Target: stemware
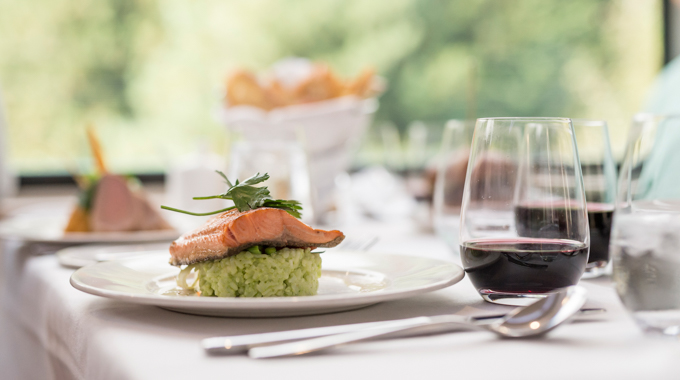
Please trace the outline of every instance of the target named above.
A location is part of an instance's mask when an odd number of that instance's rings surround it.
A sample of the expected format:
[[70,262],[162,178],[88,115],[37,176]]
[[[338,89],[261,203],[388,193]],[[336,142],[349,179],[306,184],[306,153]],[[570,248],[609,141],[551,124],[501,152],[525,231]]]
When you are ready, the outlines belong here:
[[268,173],[270,177],[267,183],[273,199],[294,199],[300,201],[303,207],[302,220],[309,223],[314,220],[314,211],[312,205],[310,179],[307,160],[304,150],[298,145],[290,142],[279,142],[261,141],[255,142],[241,141],[233,144],[230,157],[229,174],[232,179],[238,178],[243,180],[257,173]]
[[589,258],[584,278],[592,278],[603,274],[610,258],[609,251],[610,234],[613,215],[616,189],[616,168],[614,163],[610,145],[607,123],[602,120],[594,120],[572,119],[579,155],[586,199],[590,233],[590,247]]
[[492,302],[517,305],[527,304],[533,298],[541,298],[559,288],[576,284],[584,273],[588,259],[589,231],[582,174],[571,120],[566,118],[484,118],[476,121],[467,171],[461,212],[460,245],[462,263],[469,277],[483,299]]
[[678,172],[680,165],[680,115],[670,116],[645,115],[634,118],[619,179],[617,201],[613,225],[610,249],[613,262],[613,275],[618,293],[624,305],[642,329],[648,332],[674,336],[680,335],[680,246],[680,176]]
[[446,242],[456,255],[460,253],[458,240],[460,219],[460,213],[471,142],[474,129],[474,121],[449,120],[445,125],[442,135],[442,139],[438,162],[434,188],[433,205],[433,225],[438,236]]

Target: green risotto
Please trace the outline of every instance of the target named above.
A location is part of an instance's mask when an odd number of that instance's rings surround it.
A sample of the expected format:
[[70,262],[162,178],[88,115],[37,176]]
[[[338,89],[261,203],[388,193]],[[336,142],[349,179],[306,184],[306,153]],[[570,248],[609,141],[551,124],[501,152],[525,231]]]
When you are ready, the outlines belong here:
[[318,287],[318,280],[321,275],[321,258],[319,254],[310,252],[310,249],[294,248],[285,248],[274,251],[273,248],[266,248],[262,254],[258,249],[251,249],[230,257],[218,260],[203,262],[191,265],[184,269],[178,278],[178,285],[186,287],[186,277],[193,268],[198,271],[198,288],[203,296],[234,297],[271,297],[316,295]]

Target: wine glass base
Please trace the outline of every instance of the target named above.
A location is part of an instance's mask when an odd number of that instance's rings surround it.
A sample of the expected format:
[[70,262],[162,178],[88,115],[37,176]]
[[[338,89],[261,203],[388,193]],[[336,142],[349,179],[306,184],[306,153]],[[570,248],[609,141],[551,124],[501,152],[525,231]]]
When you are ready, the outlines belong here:
[[581,278],[584,279],[591,279],[599,277],[610,273],[610,269],[608,263],[609,262],[603,261],[599,262],[589,263],[585,270],[585,271]]
[[485,301],[496,304],[512,306],[527,306],[535,302],[539,299],[546,297],[548,293],[510,293],[482,290],[478,292]]
[[680,309],[674,310],[650,311],[638,311],[632,313],[634,318],[637,323],[645,333],[652,335],[672,337],[676,337],[680,336]]

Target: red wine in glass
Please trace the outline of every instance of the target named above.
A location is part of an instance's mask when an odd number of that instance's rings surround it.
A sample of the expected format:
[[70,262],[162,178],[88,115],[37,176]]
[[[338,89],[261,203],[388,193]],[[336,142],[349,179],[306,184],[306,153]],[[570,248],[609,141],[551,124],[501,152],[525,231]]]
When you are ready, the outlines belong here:
[[584,272],[588,257],[588,247],[577,241],[549,239],[523,238],[514,238],[510,239],[487,239],[476,241],[469,241],[461,245],[461,258],[469,278],[480,293],[484,295],[492,295],[496,293],[545,293],[560,288],[576,284]]
[[[570,231],[577,229],[578,216],[580,212],[578,208],[561,207],[554,205],[549,206],[537,204],[518,205],[515,210],[515,220],[518,236],[538,238],[558,238],[562,236],[569,236]],[[613,205],[598,203],[587,203],[587,214],[590,227],[590,252],[588,262],[588,267],[605,267],[609,260],[609,243],[613,212]]]
[[601,268],[606,266],[610,259],[609,247],[614,207],[613,205],[598,203],[587,203],[587,212],[590,230],[590,251],[588,263],[588,268]]
[[609,244],[613,213],[616,196],[616,170],[610,146],[608,128],[605,120],[589,120],[577,119],[572,121],[579,152],[581,156],[581,170],[583,175],[587,206],[587,216],[590,227],[590,259],[583,278],[593,278],[605,273],[605,268],[610,261]]
[[586,269],[589,247],[589,232],[586,211],[586,199],[578,151],[570,118],[486,118],[477,120],[471,149],[461,210],[460,234],[461,260],[468,276],[484,300],[507,305],[524,305],[556,289],[577,284]]

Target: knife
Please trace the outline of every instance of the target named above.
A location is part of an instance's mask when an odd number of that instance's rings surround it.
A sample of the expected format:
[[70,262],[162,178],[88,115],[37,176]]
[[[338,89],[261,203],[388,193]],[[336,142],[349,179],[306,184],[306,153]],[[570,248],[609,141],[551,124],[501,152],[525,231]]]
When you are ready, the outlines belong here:
[[[297,340],[331,335],[355,331],[367,328],[374,328],[384,324],[390,324],[396,322],[396,320],[383,321],[351,324],[282,331],[278,332],[261,333],[244,335],[215,337],[203,339],[202,344],[203,349],[210,355],[221,355],[246,353],[250,348],[258,346]],[[489,315],[466,317],[469,321],[480,322],[492,322],[505,316],[505,314],[499,314],[495,315]],[[606,310],[602,308],[582,308],[577,315],[580,316],[585,316],[604,313]],[[421,331],[413,335],[423,335]],[[399,337],[412,335],[398,335]],[[430,330],[429,334],[436,333]]]

